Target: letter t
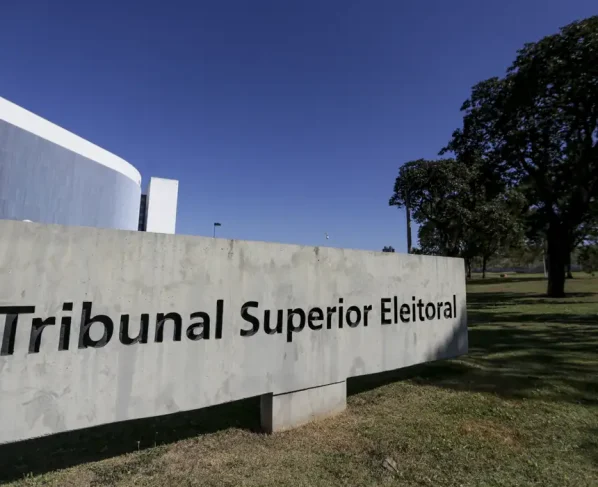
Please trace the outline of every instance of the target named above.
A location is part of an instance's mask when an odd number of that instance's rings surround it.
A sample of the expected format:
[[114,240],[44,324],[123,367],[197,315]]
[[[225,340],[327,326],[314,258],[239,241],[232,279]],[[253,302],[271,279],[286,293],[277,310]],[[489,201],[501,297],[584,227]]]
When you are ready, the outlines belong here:
[[0,352],[0,356],[12,355],[14,351],[14,347],[16,332],[18,321],[18,316],[21,314],[30,314],[35,312],[35,306],[0,306],[0,315],[6,315],[5,324]]

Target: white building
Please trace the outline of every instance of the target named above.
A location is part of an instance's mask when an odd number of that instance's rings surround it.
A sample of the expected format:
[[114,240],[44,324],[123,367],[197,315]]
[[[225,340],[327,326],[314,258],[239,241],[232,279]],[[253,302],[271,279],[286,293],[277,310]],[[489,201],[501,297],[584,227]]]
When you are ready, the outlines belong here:
[[178,181],[175,180],[151,177],[146,194],[141,195],[141,205],[140,209],[139,230],[143,231],[174,234],[176,226],[176,218],[178,195]]
[[151,178],[146,198],[141,196],[141,176],[138,170],[125,160],[58,126],[0,97],[0,219],[30,220],[36,222],[170,233],[175,232],[178,189],[178,181],[156,178]]

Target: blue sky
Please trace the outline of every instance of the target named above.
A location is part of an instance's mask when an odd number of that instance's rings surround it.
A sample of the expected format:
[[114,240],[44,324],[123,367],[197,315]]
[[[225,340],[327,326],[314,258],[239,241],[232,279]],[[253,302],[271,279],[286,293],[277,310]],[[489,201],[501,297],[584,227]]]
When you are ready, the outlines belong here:
[[596,0],[504,0],[498,3],[472,0],[405,2],[397,0],[310,0],[116,1],[4,0],[0,17],[0,95],[123,157],[139,169],[146,185],[150,175],[180,179],[177,233],[211,235],[213,221],[221,221],[220,237],[379,250],[386,244],[405,252],[404,213],[387,205],[399,165],[411,159],[435,157],[461,119],[459,108],[476,81],[502,74],[524,42],[537,40],[571,21],[598,13]]

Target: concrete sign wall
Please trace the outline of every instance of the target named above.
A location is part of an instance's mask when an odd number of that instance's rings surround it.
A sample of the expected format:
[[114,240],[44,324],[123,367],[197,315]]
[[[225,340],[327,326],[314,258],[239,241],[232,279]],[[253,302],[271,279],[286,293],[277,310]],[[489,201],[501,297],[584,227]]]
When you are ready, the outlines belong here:
[[345,380],[349,377],[389,370],[467,353],[464,268],[462,260],[454,259],[170,235],[0,221],[0,443],[124,420],[160,415],[262,395],[262,424],[270,431],[289,427],[345,408]]

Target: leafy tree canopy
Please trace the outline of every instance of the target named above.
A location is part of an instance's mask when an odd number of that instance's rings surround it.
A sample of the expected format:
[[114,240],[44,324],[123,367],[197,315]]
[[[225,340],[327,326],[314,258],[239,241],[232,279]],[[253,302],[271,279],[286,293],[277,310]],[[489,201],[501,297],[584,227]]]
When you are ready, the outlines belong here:
[[528,237],[542,232],[548,241],[549,275],[548,293],[552,296],[564,296],[564,264],[574,246],[585,239],[598,218],[598,42],[598,15],[566,26],[558,33],[524,46],[503,78],[492,78],[474,86],[470,97],[463,105],[464,118],[462,128],[456,130],[446,150],[453,152],[460,161],[481,161],[486,175],[497,184],[516,189],[526,200]]
[[484,166],[476,161],[465,162],[453,159],[441,159],[436,161],[418,160],[407,163],[400,168],[389,204],[400,207],[409,204],[413,211],[414,220],[419,224],[419,246],[416,253],[465,257],[468,262],[476,256],[489,257],[509,241],[520,238],[520,231],[517,216],[520,211],[520,199],[508,194],[507,190],[500,191],[501,185],[491,178],[484,170]]

